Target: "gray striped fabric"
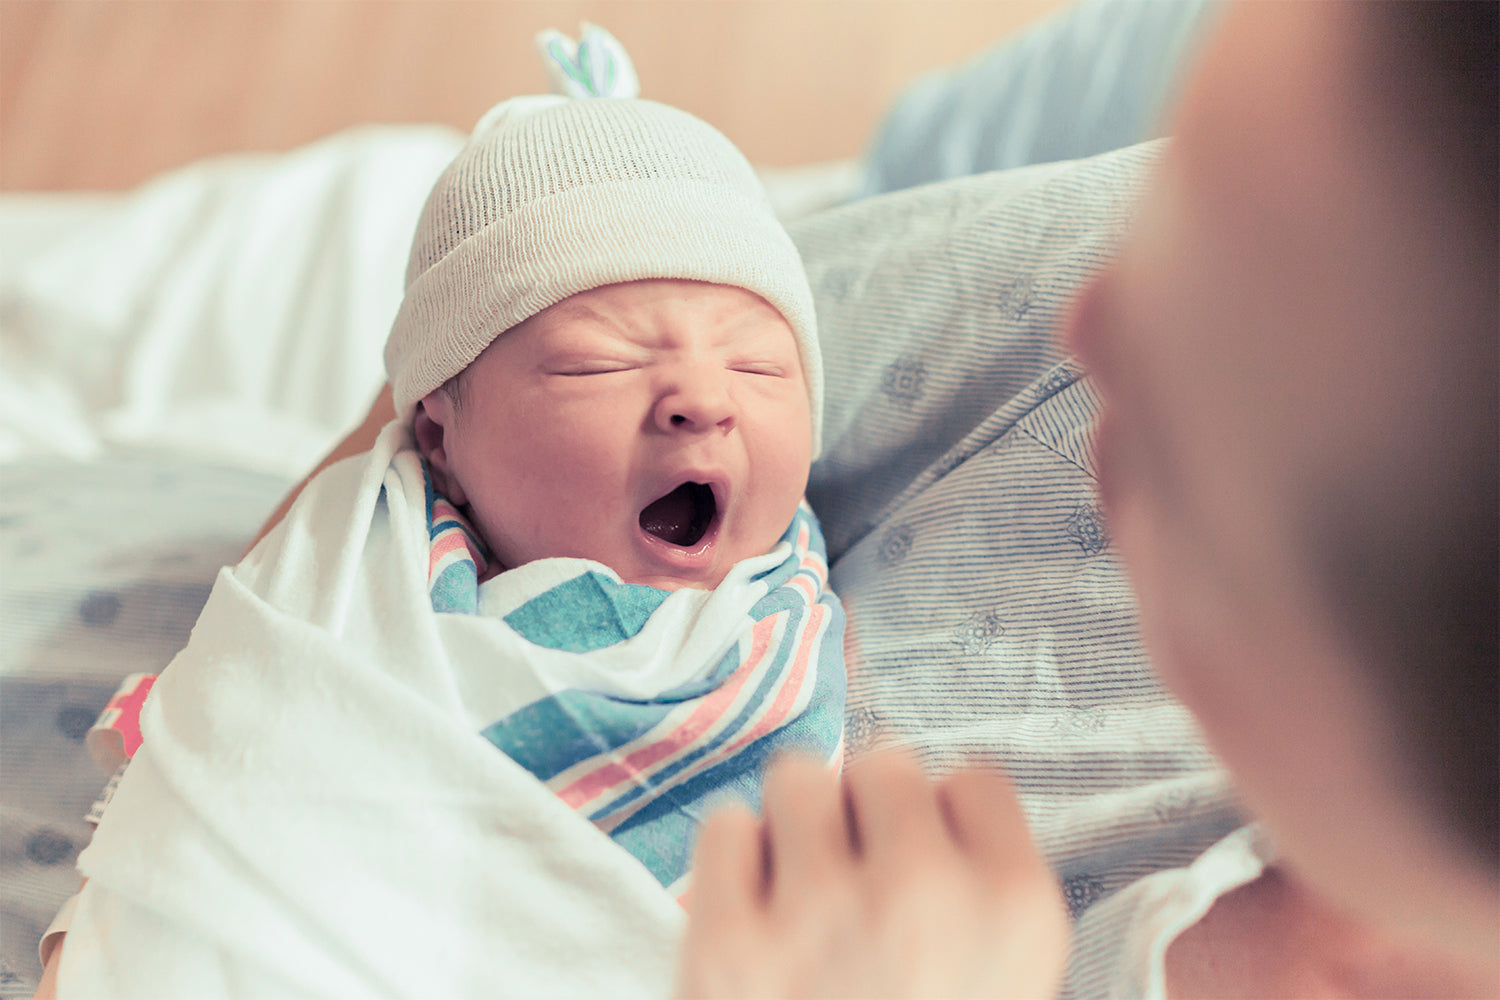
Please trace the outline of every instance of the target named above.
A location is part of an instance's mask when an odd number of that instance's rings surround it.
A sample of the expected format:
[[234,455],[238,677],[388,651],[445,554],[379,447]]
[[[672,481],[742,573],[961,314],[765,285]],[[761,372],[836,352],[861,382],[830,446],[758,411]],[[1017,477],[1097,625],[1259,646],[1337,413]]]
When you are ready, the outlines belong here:
[[965,178],[859,202],[792,227],[816,295],[828,377],[824,451],[809,491],[828,539],[833,585],[849,612],[849,759],[880,746],[910,746],[933,772],[978,758],[1010,772],[1076,918],[1099,906],[1100,920],[1080,919],[1066,995],[1145,992],[1135,927],[1160,915],[1100,905],[1149,874],[1185,865],[1241,824],[1221,775],[1187,712],[1163,691],[1150,670],[1136,634],[1133,603],[1094,495],[1091,442],[1098,398],[1056,342],[1055,329],[1072,296],[1115,250],[1160,144],[1148,144],[1085,160]]

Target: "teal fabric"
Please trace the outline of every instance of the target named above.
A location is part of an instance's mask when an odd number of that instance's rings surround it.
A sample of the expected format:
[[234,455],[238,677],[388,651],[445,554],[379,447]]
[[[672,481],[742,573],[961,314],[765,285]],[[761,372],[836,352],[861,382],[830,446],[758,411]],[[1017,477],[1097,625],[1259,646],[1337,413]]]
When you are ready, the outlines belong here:
[[669,595],[667,591],[643,585],[619,583],[598,572],[587,572],[558,585],[535,598],[505,617],[504,621],[527,640],[544,647],[573,652],[588,652],[622,642],[636,635],[651,615]]

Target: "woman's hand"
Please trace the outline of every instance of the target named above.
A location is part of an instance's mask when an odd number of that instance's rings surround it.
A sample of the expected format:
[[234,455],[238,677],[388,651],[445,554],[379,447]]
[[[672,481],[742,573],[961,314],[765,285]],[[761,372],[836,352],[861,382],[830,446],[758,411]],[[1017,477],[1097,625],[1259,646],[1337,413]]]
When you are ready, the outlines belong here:
[[765,780],[762,822],[744,808],[727,808],[708,819],[698,845],[691,905],[677,992],[685,998],[896,997],[1051,997],[1060,979],[1067,946],[1067,919],[1055,881],[1030,839],[1021,809],[1007,780],[993,772],[963,771],[931,784],[909,756],[882,754],[866,758],[839,778],[814,761],[791,759],[774,766]]

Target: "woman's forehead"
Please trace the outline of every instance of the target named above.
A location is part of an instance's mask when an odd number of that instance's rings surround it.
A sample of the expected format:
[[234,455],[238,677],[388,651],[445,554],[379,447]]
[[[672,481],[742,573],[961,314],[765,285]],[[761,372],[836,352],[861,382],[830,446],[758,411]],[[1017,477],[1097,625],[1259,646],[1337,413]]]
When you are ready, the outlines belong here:
[[1359,60],[1359,32],[1347,5],[1334,3],[1241,3],[1227,10],[1222,28],[1205,48],[1187,82],[1172,121],[1173,155],[1179,162],[1184,182],[1221,192],[1228,205],[1255,212],[1262,201],[1274,205],[1332,199],[1348,171],[1361,169],[1357,157],[1364,144],[1361,125],[1368,116],[1371,97],[1363,83]]

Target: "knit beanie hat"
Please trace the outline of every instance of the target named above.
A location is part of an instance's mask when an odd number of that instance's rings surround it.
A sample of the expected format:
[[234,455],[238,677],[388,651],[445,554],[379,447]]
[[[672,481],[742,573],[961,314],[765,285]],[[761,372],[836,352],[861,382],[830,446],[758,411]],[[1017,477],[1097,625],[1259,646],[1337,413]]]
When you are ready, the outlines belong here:
[[798,252],[779,222],[753,169],[734,145],[716,129],[686,112],[643,99],[610,97],[579,99],[547,95],[513,98],[490,110],[434,187],[418,223],[406,276],[406,293],[384,351],[398,415],[410,422],[417,402],[468,366],[492,341],[510,328],[573,294],[614,283],[643,279],[688,279],[739,287],[760,295],[783,315],[796,339],[810,398],[814,455],[820,446],[822,371],[811,292]]

